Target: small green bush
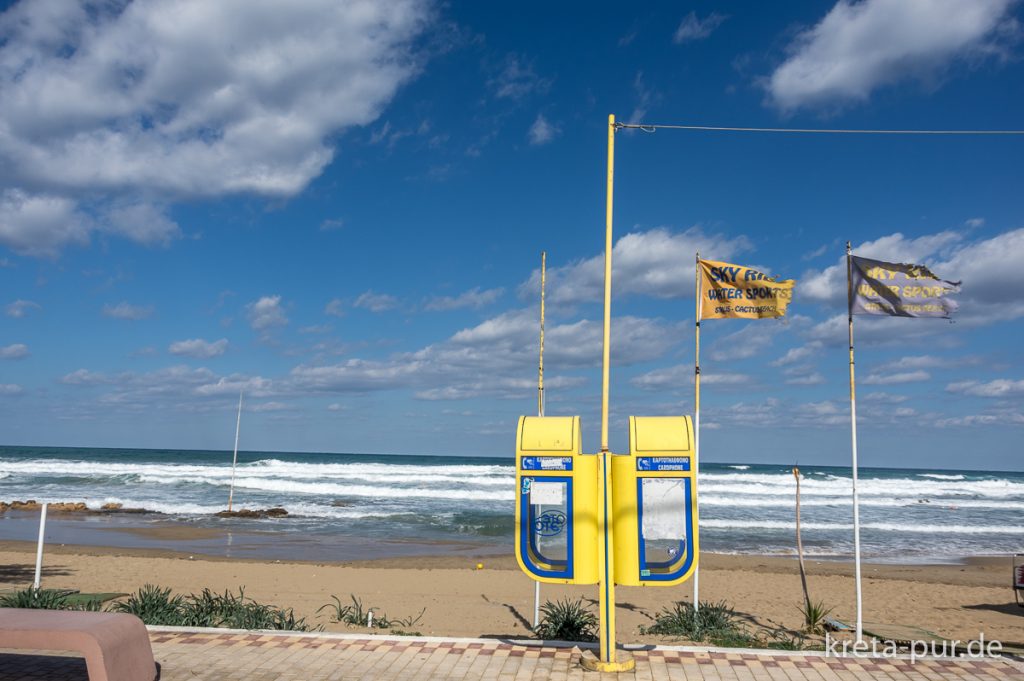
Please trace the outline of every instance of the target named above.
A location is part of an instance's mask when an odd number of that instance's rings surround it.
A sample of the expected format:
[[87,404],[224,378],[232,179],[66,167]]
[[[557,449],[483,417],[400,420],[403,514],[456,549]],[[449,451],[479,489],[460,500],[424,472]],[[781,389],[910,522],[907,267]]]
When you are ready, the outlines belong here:
[[714,646],[736,648],[768,648],[788,650],[805,650],[805,640],[802,635],[793,636],[783,629],[762,633],[753,633],[737,620],[734,610],[723,601],[715,603],[702,602],[696,611],[689,602],[677,602],[665,608],[657,616],[653,625],[641,629],[641,633],[669,636],[686,639],[695,642],[709,643]]
[[567,598],[556,602],[547,601],[540,609],[542,616],[540,622],[534,631],[537,637],[544,640],[558,640],[589,642],[598,641],[596,631],[599,624],[598,619],[583,603],[582,598],[574,601]]
[[237,595],[227,589],[222,595],[205,588],[201,593],[187,596],[171,595],[171,589],[146,585],[135,594],[130,595],[125,602],[115,604],[113,610],[136,615],[147,624],[154,625],[201,627],[218,627],[254,630],[259,629],[301,631],[308,631],[312,628],[306,623],[305,618],[297,618],[292,610],[257,602],[244,596],[244,587],[240,587]]
[[183,618],[184,598],[179,595],[172,596],[170,587],[163,589],[156,585],[146,584],[135,593],[129,595],[126,601],[115,603],[112,608],[113,611],[127,613],[137,616],[147,625],[183,626]]
[[654,624],[641,630],[645,634],[654,634],[683,638],[696,642],[708,640],[714,635],[723,635],[738,630],[734,610],[723,601],[715,603],[701,602],[699,608],[695,609],[691,603],[681,601],[664,608],[655,618]]
[[826,606],[822,600],[817,602],[806,602],[798,606],[804,618],[804,632],[811,634],[825,634],[825,621],[827,617],[834,609]]
[[66,609],[70,607],[67,597],[67,592],[58,590],[28,588],[0,597],[0,606],[12,608],[45,609]]

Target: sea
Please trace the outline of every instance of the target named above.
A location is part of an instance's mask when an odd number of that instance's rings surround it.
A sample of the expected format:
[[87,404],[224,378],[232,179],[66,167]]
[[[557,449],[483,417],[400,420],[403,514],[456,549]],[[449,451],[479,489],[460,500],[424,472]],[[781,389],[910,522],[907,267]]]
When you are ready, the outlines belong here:
[[[259,452],[239,452],[234,482],[234,509],[284,507],[289,517],[260,519],[220,518],[213,514],[226,508],[231,478],[231,451],[68,448],[0,446],[0,501],[85,502],[92,510],[111,503],[150,511],[142,514],[52,514],[47,526],[46,542],[167,549],[203,554],[281,559],[350,560],[409,556],[428,553],[508,554],[513,546],[515,471],[513,458]],[[965,557],[1024,552],[1024,472],[863,468],[858,473],[864,558],[886,562],[955,562]],[[700,549],[728,554],[795,555],[795,479],[789,465],[702,463],[699,475]],[[805,554],[826,559],[848,558],[854,549],[850,468],[801,465],[801,527]],[[36,540],[39,512],[9,512],[0,516],[0,540]]]

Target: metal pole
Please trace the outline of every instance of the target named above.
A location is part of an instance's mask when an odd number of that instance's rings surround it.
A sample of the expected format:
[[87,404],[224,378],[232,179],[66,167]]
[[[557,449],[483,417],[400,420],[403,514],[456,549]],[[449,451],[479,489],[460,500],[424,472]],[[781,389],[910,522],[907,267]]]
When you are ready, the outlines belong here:
[[848,285],[848,314],[849,364],[851,417],[852,483],[854,533],[855,580],[856,600],[856,641],[862,641],[862,600],[861,567],[860,526],[859,520],[858,475],[857,422],[856,414],[853,321],[852,257],[850,241],[846,245]]
[[[546,252],[542,252],[540,315],[539,363],[538,384],[538,416],[543,418],[544,414],[543,362],[544,348],[545,302],[546,256]],[[535,581],[535,598],[533,624],[535,630],[539,625],[540,581]],[[537,542],[539,548],[541,538],[538,533]]]
[[43,554],[45,530],[48,503],[42,504],[39,531],[37,549],[37,553],[35,571],[33,586],[33,590],[39,590],[41,585],[41,574]]
[[599,595],[600,645],[601,671],[623,671],[632,668],[632,658],[624,660],[622,664],[616,664],[614,552],[612,529],[611,466],[611,455],[609,451],[608,432],[611,308],[613,199],[615,115],[609,115],[608,128],[605,259],[602,394],[601,435],[599,489],[599,528],[598,543],[600,572]]
[[228,507],[229,513],[232,509],[233,493],[235,478],[235,471],[237,463],[237,458],[239,438],[240,428],[240,420],[242,405],[242,392],[240,392],[237,418],[236,423],[236,431],[235,438],[231,480],[230,485]]
[[544,371],[544,340],[545,318],[545,296],[546,262],[546,252],[542,252],[541,285],[540,312],[539,366],[538,381],[538,416],[544,416],[544,389],[543,385]]
[[[702,276],[699,251],[695,255],[695,373],[694,384],[695,388],[694,423],[695,436],[694,441],[694,485],[695,493],[699,474],[700,424],[700,338],[702,303]],[[694,613],[699,612],[699,554],[696,559],[697,563],[693,575],[693,603]],[[694,531],[699,532],[699,524],[696,517],[694,523]],[[698,516],[699,514],[699,494],[698,496]]]

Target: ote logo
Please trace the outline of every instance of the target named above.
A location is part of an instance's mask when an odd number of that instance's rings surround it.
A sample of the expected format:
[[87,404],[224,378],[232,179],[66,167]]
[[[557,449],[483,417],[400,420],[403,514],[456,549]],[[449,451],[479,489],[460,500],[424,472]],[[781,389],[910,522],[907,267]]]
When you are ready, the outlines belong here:
[[548,510],[541,514],[534,522],[534,530],[539,536],[546,537],[556,536],[564,530],[566,523],[566,516],[562,511],[554,510]]

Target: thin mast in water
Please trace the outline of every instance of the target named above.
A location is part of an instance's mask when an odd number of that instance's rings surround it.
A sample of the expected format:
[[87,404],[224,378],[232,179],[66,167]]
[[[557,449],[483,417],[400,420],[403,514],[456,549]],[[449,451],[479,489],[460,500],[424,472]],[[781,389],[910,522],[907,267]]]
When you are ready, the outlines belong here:
[[229,494],[228,506],[227,510],[230,512],[232,509],[234,482],[235,482],[235,469],[236,471],[240,428],[240,421],[242,406],[242,392],[240,392],[236,424],[236,432],[235,436],[231,478]]

